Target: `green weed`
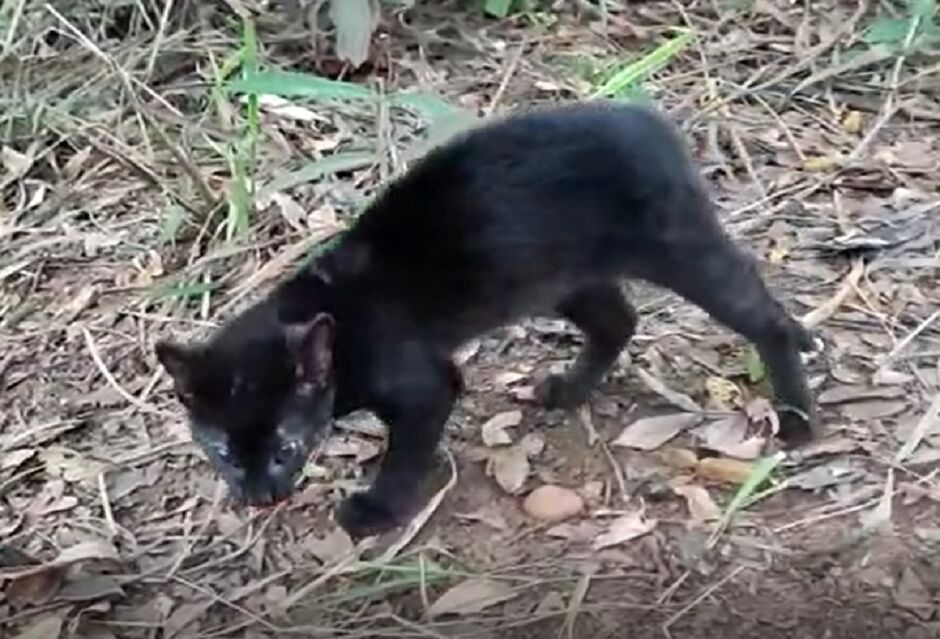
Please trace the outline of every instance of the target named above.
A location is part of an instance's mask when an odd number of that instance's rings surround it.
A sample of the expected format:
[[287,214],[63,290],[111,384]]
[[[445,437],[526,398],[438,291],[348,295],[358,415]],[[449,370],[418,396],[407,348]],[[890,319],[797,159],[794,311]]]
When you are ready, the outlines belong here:
[[936,0],[907,0],[905,16],[899,18],[883,17],[876,20],[865,30],[862,36],[863,41],[871,47],[881,46],[886,47],[896,55],[910,55],[940,42],[940,26],[936,23],[938,8]]
[[692,31],[684,29],[676,29],[679,33],[674,37],[660,45],[652,51],[622,66],[617,65],[591,94],[592,99],[600,98],[641,99],[647,95],[643,85],[658,71],[666,66],[684,49],[693,41],[695,35]]

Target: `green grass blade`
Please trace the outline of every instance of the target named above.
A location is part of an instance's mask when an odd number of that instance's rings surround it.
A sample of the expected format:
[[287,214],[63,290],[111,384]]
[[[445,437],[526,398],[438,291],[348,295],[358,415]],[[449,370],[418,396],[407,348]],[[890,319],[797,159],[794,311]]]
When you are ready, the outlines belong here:
[[591,95],[591,99],[602,97],[613,97],[646,80],[655,72],[665,66],[680,52],[691,43],[694,37],[694,32],[682,29],[679,35],[664,43],[651,52],[625,66],[611,76]]
[[720,521],[710,540],[713,544],[730,522],[734,515],[747,505],[753,503],[752,498],[759,487],[765,483],[776,468],[783,460],[785,456],[781,452],[771,456],[760,459],[754,466],[749,476],[738,489],[726,508]]
[[305,73],[278,71],[259,71],[246,77],[239,78],[228,83],[228,89],[233,92],[275,95],[286,98],[293,97],[303,97],[317,99],[363,100],[374,99],[378,96],[374,91],[353,83],[332,80]]

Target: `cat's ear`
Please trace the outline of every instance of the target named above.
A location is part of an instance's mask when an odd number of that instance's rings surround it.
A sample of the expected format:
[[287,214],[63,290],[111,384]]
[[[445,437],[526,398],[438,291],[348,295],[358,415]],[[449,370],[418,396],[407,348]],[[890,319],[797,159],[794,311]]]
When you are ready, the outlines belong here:
[[326,313],[318,313],[311,321],[288,326],[288,341],[295,360],[295,372],[297,379],[299,392],[306,394],[328,387],[332,379],[333,365],[333,346],[336,324],[332,316]]
[[155,346],[156,357],[173,380],[175,389],[181,400],[185,403],[191,400],[193,395],[193,382],[197,369],[198,352],[195,348],[164,340],[159,340]]

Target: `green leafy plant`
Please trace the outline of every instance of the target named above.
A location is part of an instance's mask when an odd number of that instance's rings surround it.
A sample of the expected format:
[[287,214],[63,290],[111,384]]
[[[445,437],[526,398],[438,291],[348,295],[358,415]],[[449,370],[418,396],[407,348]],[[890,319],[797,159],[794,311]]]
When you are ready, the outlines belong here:
[[[231,183],[226,224],[226,238],[230,239],[248,230],[253,209],[254,191],[253,177],[257,146],[261,124],[258,92],[246,91],[244,120],[239,137],[227,146],[224,151],[231,175]],[[212,97],[220,114],[228,112],[230,96],[227,79],[238,69],[242,78],[253,77],[258,71],[259,46],[253,22],[243,18],[239,49],[219,66],[214,64],[214,77]]]
[[897,54],[908,54],[940,42],[940,26],[936,22],[938,8],[936,0],[908,0],[904,17],[899,18],[883,17],[876,20],[865,30],[862,37],[864,42],[870,46],[885,46]]
[[646,95],[642,85],[654,74],[666,66],[684,49],[693,41],[695,35],[692,31],[684,29],[676,29],[679,33],[674,37],[660,45],[653,50],[637,59],[617,68],[611,72],[607,76],[593,92],[591,98],[620,98],[633,99]]

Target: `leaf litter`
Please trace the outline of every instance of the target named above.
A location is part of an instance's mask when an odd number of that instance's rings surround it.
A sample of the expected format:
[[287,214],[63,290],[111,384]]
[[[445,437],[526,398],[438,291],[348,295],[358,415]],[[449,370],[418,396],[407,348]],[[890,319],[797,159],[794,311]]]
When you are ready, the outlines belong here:
[[[470,596],[456,614],[475,629],[501,637],[509,618],[541,602],[567,615],[562,633],[589,636],[600,617],[626,615],[617,574],[585,578],[580,555],[611,529],[606,508],[636,487],[652,464],[683,488],[619,530],[624,541],[593,552],[629,566],[631,597],[683,610],[683,630],[706,627],[711,603],[737,580],[704,583],[698,573],[661,592],[674,561],[675,517],[683,524],[714,521],[708,499],[746,484],[761,467],[754,440],[773,430],[772,416],[742,418],[754,385],[767,382],[768,371],[690,305],[642,291],[643,331],[634,342],[651,352],[648,368],[620,366],[595,394],[589,443],[581,426],[533,410],[533,429],[493,428],[496,480],[469,474],[430,510],[422,534],[407,535],[382,573],[361,557],[330,573],[348,545],[326,521],[345,486],[358,482],[380,448],[344,419],[332,458],[304,482],[304,507],[247,514],[225,500],[213,508],[211,472],[190,447],[175,445],[182,421],[140,412],[146,406],[177,412],[148,352],[155,337],[218,322],[239,301],[288,267],[278,255],[303,255],[311,227],[345,227],[363,202],[421,146],[421,130],[441,124],[401,110],[396,92],[415,93],[414,77],[429,97],[486,112],[589,95],[605,84],[545,56],[551,51],[631,69],[634,34],[657,39],[655,26],[687,21],[695,27],[734,17],[734,47],[725,46],[726,32],[696,28],[696,44],[710,61],[714,85],[702,84],[699,55],[675,57],[645,88],[686,126],[734,239],[764,255],[768,286],[827,343],[825,353],[806,360],[831,437],[788,455],[784,466],[791,490],[755,501],[765,489],[748,487],[743,531],[759,539],[783,528],[772,542],[799,551],[806,535],[837,532],[861,509],[882,522],[891,497],[932,494],[939,443],[931,410],[940,331],[931,323],[937,269],[931,164],[936,150],[936,96],[914,92],[920,61],[911,51],[900,63],[879,51],[847,66],[825,62],[845,46],[859,46],[868,15],[806,14],[807,8],[772,3],[746,20],[732,8],[707,9],[651,3],[627,14],[614,4],[604,11],[603,39],[588,7],[488,22],[464,11],[449,29],[434,29],[434,8],[382,6],[379,21],[368,24],[362,4],[331,1],[321,14],[344,10],[342,51],[330,53],[336,33],[321,28],[310,64],[344,58],[352,62],[330,86],[355,89],[360,99],[260,97],[263,138],[255,158],[261,208],[244,236],[227,243],[216,231],[213,213],[199,207],[224,196],[227,176],[215,151],[243,117],[245,103],[234,98],[205,113],[179,97],[179,87],[201,87],[239,44],[233,30],[220,26],[209,40],[178,22],[176,2],[163,25],[141,5],[92,15],[83,2],[47,11],[27,4],[6,45],[24,65],[0,83],[54,114],[76,101],[95,105],[94,127],[33,119],[35,145],[15,134],[22,114],[12,109],[2,149],[0,341],[1,494],[8,508],[0,510],[4,542],[48,558],[101,534],[120,550],[122,578],[90,572],[115,560],[98,551],[56,568],[55,561],[16,567],[37,578],[0,635],[44,637],[100,619],[134,635],[140,623],[167,624],[170,633],[271,635],[270,600],[296,601],[275,622],[287,632],[305,626],[297,611],[328,593],[352,593],[344,604],[317,610],[316,625],[379,636],[444,632],[411,605],[423,592],[428,609],[440,596],[417,569],[412,549],[469,567],[460,579],[529,584],[533,590],[477,608]],[[528,331],[474,341],[456,359],[476,380],[466,395],[475,415],[499,415],[533,401],[528,380],[541,364]],[[666,403],[689,415],[716,408],[735,412],[737,429],[721,451],[666,446],[694,427],[641,428],[623,417]],[[516,523],[529,485],[593,486],[579,514],[546,528]],[[772,566],[755,583],[803,598],[762,598],[759,605],[817,627],[799,616],[838,591],[802,592],[807,576],[798,570],[791,582]],[[114,392],[62,405],[57,399],[87,397],[102,385],[68,322],[79,322],[93,334],[104,366],[141,406]],[[307,29],[280,8],[264,13],[264,61],[290,69],[294,58],[278,32],[287,26]],[[795,107],[735,97],[733,86],[749,87],[754,69],[765,69],[776,91],[793,92]],[[914,563],[898,584],[900,606],[924,611],[931,591]],[[144,303],[134,288],[178,280],[205,285],[205,292]],[[139,577],[165,573],[164,560],[180,558],[178,577],[212,587],[210,594]],[[89,601],[102,597],[121,601],[50,616],[32,602]],[[888,491],[879,479],[890,459],[922,479]],[[391,96],[395,112],[360,101],[372,93],[371,68],[394,65],[375,92]],[[195,46],[195,66],[173,63],[183,34]],[[400,585],[371,600],[356,593],[401,574]],[[901,503],[887,517],[906,533],[917,520]],[[257,8],[254,0],[205,8],[230,25],[230,7]],[[552,332],[557,354],[568,355],[568,327]],[[937,517],[930,498],[913,503],[924,522]],[[459,439],[449,438],[459,463],[472,457]],[[40,39],[37,34],[69,28],[72,38]],[[478,520],[454,517],[451,506],[482,514]],[[760,177],[759,189],[739,180],[738,170]],[[60,213],[58,193],[68,191],[70,214]],[[122,77],[116,67],[135,78],[132,100]],[[736,516],[723,532],[735,548]],[[543,32],[527,21],[545,18],[555,23]],[[823,579],[842,585],[852,570]],[[34,42],[42,42],[43,56],[26,55]],[[656,534],[632,536],[654,520]],[[878,542],[902,547],[909,535]],[[216,131],[224,109],[232,126]],[[732,549],[719,566],[738,561]],[[727,117],[711,111],[727,101]]]

